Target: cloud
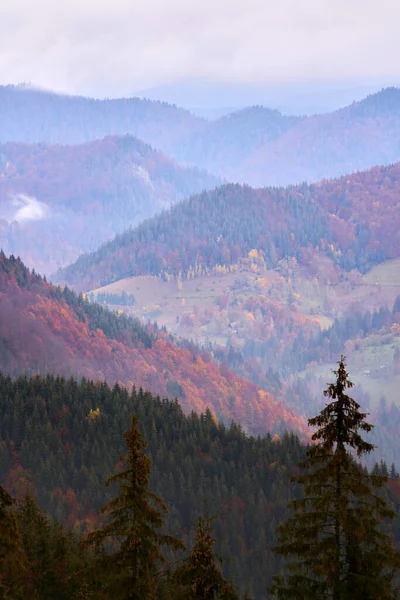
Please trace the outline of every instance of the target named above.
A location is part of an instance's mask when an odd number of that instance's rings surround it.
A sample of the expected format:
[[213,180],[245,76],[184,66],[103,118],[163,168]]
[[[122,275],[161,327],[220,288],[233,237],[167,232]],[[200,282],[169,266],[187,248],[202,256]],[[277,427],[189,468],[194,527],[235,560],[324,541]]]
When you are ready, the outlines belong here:
[[37,221],[46,218],[48,210],[47,205],[39,201],[34,197],[22,194],[18,194],[13,197],[11,202],[14,208],[11,220],[21,223],[25,223],[31,221]]
[[49,0],[35,0],[35,10],[31,10],[31,0],[5,0],[0,7],[0,79],[2,83],[27,81],[59,91],[104,96],[115,96],[135,93],[143,89],[189,78],[235,82],[278,82],[292,80],[326,80],[382,77],[400,79],[400,38],[398,31],[400,4],[397,0],[259,0],[115,0],[71,0],[64,2]]

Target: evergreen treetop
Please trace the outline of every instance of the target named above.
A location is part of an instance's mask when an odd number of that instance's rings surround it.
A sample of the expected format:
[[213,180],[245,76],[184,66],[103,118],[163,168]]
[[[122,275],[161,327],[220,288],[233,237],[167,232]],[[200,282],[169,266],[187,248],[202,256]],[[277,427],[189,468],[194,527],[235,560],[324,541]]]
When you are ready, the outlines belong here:
[[197,521],[196,538],[196,542],[189,555],[177,569],[173,576],[173,581],[177,584],[182,584],[188,593],[183,596],[188,600],[240,600],[232,584],[224,578],[221,569],[222,563],[222,559],[214,553],[214,546],[215,542],[212,533],[212,529],[211,518],[204,518],[200,516]]
[[111,476],[106,482],[106,486],[116,483],[120,483],[120,493],[102,508],[102,512],[108,515],[108,523],[101,529],[90,534],[85,543],[99,549],[111,542],[117,545],[117,550],[106,557],[104,564],[109,568],[110,576],[105,583],[105,588],[111,590],[115,599],[132,600],[153,600],[156,596],[160,564],[166,562],[161,547],[170,547],[174,549],[184,549],[183,544],[178,539],[160,532],[163,522],[163,516],[169,512],[164,502],[148,489],[151,462],[144,452],[146,444],[140,433],[137,417],[133,414],[130,428],[124,435],[127,451],[126,455],[121,457],[126,469]]
[[343,355],[339,362],[335,383],[330,383],[324,394],[333,400],[317,416],[309,420],[309,425],[319,427],[312,437],[314,442],[308,450],[306,459],[300,465],[304,472],[293,480],[303,485],[303,497],[291,503],[290,507],[294,510],[294,516],[279,526],[279,542],[274,551],[288,558],[294,557],[287,564],[288,575],[275,577],[271,591],[276,598],[305,600],[322,598],[332,600],[388,600],[397,597],[393,582],[400,563],[399,555],[393,548],[390,537],[383,531],[384,521],[393,519],[395,515],[378,492],[385,482],[385,477],[370,474],[360,465],[356,463],[351,453],[355,451],[358,457],[370,452],[375,448],[360,436],[359,431],[369,432],[373,426],[365,421],[366,414],[359,411],[360,405],[345,393],[353,384],[348,378]]

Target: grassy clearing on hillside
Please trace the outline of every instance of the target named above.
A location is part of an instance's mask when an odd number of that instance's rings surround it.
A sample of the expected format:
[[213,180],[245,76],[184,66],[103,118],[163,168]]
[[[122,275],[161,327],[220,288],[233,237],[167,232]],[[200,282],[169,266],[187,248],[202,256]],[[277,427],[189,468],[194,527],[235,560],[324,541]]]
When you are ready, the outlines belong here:
[[400,286],[400,259],[395,259],[393,260],[387,261],[378,265],[372,269],[366,274],[364,278],[366,282],[370,285],[374,285],[378,284],[384,286]]
[[[254,319],[260,318],[256,311],[250,316],[245,308],[248,297],[268,296],[272,302],[279,303],[289,311],[295,310],[307,319],[317,321],[322,329],[328,329],[335,319],[350,310],[372,311],[384,306],[392,307],[394,300],[400,292],[400,260],[385,262],[373,269],[363,278],[359,275],[352,276],[344,273],[338,277],[336,283],[330,281],[328,272],[331,265],[321,264],[317,273],[312,275],[302,267],[297,267],[289,272],[274,270],[255,273],[250,269],[239,269],[235,272],[216,275],[205,275],[179,283],[175,280],[167,282],[152,276],[143,276],[124,279],[94,291],[116,293],[127,292],[135,295],[136,303],[134,307],[120,307],[130,314],[165,325],[172,333],[203,343],[210,342],[225,346],[234,333],[237,345],[257,336],[253,327]],[[400,346],[400,338],[374,335],[368,338],[350,352],[346,352],[350,372],[355,383],[370,394],[372,409],[383,395],[400,405],[400,375],[395,375],[392,368],[395,349]],[[332,380],[332,363],[314,366],[308,372],[325,383]]]
[[[185,281],[179,286],[177,281],[164,282],[153,276],[143,276],[127,278],[93,291],[95,295],[100,292],[117,293],[127,292],[135,294],[136,304],[133,309],[126,309],[129,313],[145,318],[149,317],[149,309],[156,304],[161,308],[157,318],[158,325],[164,325],[175,334],[178,330],[178,322],[183,316],[192,314],[198,310],[204,310],[215,305],[216,299],[227,293],[241,275],[240,273],[229,273],[216,276],[212,275],[206,275]],[[253,281],[257,276],[253,274]]]
[[[332,264],[322,259],[316,273],[312,275],[303,267],[297,267],[288,273],[271,270],[264,270],[258,274],[249,269],[239,269],[235,272],[216,275],[205,275],[184,281],[179,284],[176,280],[165,282],[155,276],[141,276],[127,278],[93,291],[115,293],[127,292],[135,295],[136,303],[134,308],[120,307],[131,314],[145,319],[156,320],[161,325],[165,325],[171,332],[184,335],[201,341],[205,337],[212,339],[212,335],[205,335],[204,329],[195,328],[191,330],[188,324],[183,332],[179,324],[182,318],[211,309],[215,310],[218,299],[228,295],[230,303],[238,296],[243,297],[268,294],[271,299],[288,306],[289,302],[294,302],[297,310],[307,318],[311,316],[319,321],[321,329],[327,329],[337,317],[354,308],[363,312],[376,310],[383,306],[391,307],[396,297],[400,292],[400,260],[388,261],[371,270],[364,278],[356,275],[350,278],[345,272],[335,284],[328,278]],[[376,284],[377,280],[383,282],[380,286]]]
[[315,316],[319,322],[320,324],[321,330],[325,330],[327,329],[333,324],[334,320],[332,317],[329,317],[325,315],[321,315],[317,314]]
[[[379,344],[379,336],[371,336],[365,341],[367,342],[365,346],[353,352],[346,357],[347,366],[350,373],[352,381],[370,395],[372,408],[377,406],[381,397],[384,396],[389,400],[400,406],[400,375],[393,372],[392,368],[393,360],[396,348],[400,348],[400,337],[395,337],[388,343]],[[327,383],[332,380],[332,363],[323,363],[300,373],[299,376],[303,378],[308,374],[322,379]]]

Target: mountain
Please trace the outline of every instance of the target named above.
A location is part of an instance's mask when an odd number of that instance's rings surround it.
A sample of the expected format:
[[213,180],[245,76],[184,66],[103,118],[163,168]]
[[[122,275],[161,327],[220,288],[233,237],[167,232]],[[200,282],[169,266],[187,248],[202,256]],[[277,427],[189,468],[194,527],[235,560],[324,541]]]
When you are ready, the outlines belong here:
[[90,98],[62,96],[19,86],[2,86],[0,90],[0,142],[12,141],[17,142],[63,144],[79,144],[107,136],[129,134],[144,140],[181,163],[204,168],[205,163],[223,173],[229,168],[233,168],[253,152],[269,142],[276,140],[301,118],[283,116],[279,111],[258,107],[244,109],[215,121],[210,121],[194,116],[187,111],[162,102],[136,98],[109,100],[95,100]]
[[261,252],[267,267],[276,267],[282,258],[293,257],[301,264],[306,265],[317,251],[348,271],[355,268],[362,272],[387,259],[400,256],[400,247],[397,233],[400,225],[400,214],[397,207],[400,190],[400,162],[388,167],[376,167],[368,171],[317,184],[283,188],[254,189],[244,186],[230,184],[189,198],[162,214],[118,236],[93,253],[81,256],[76,263],[59,272],[58,279],[85,291],[105,285],[124,277],[147,274],[177,274],[222,265],[231,266],[248,257],[248,253],[254,249]]
[[[316,115],[302,120],[275,141],[267,144],[262,148],[250,155],[235,170],[235,180],[246,181],[256,186],[268,184],[273,185],[283,185],[305,181],[316,181],[366,169],[379,164],[387,164],[400,160],[400,88],[388,88],[346,107],[328,114]],[[226,172],[225,176],[229,179],[230,173]]]
[[[91,255],[84,255],[73,265],[59,273],[59,280],[107,301],[123,294],[135,294],[136,305],[127,307],[121,299],[118,307],[135,316],[154,319],[174,334],[194,340],[212,350],[215,357],[236,372],[285,402],[293,411],[310,416],[321,408],[322,396],[334,362],[342,353],[346,355],[356,386],[356,400],[371,410],[372,419],[382,432],[387,431],[388,413],[393,424],[398,423],[398,404],[400,331],[393,307],[400,292],[400,264],[399,227],[400,163],[312,185],[255,190],[247,186],[229,185],[187,199],[167,212],[119,236]],[[382,439],[375,441],[387,461],[399,460],[395,438],[382,434]],[[385,396],[388,410],[379,407]]]
[[331,112],[349,104],[391,84],[391,78],[366,80],[365,78],[340,81],[330,83],[326,80],[318,82],[282,81],[275,83],[237,82],[201,80],[197,78],[180,80],[180,81],[141,90],[139,96],[157,100],[162,100],[188,108],[193,107],[194,114],[209,114],[215,117],[232,111],[236,109],[254,105],[272,106],[287,114],[304,115],[313,115],[317,113]]
[[293,184],[337,176],[400,160],[400,89],[387,88],[349,106],[332,112],[309,117],[285,116],[278,111],[256,106],[243,109],[210,121],[195,116],[184,110],[165,103],[136,98],[113,100],[95,100],[87,98],[63,96],[17,87],[0,87],[0,142],[12,141],[36,143],[40,142],[70,144],[82,143],[109,135],[131,134],[151,144],[179,162],[208,170],[231,181],[248,183],[254,186]]
[[179,145],[181,139],[186,137],[208,123],[203,119],[196,117],[185,110],[163,102],[137,98],[131,98],[96,100],[89,98],[54,94],[21,86],[0,86],[0,142],[13,142],[63,144],[79,144],[92,141],[110,135],[122,135],[129,134],[145,141],[160,149],[170,146]]
[[326,213],[310,196],[308,188],[288,190],[275,189],[254,190],[247,186],[229,184],[187,199],[158,216],[118,236],[93,253],[81,256],[74,264],[60,271],[57,278],[84,291],[99,287],[128,276],[148,274],[159,275],[163,273],[177,275],[181,273],[186,274],[190,269],[211,268],[216,265],[232,265],[254,248],[262,250],[267,263],[273,265],[283,256],[296,252],[310,241],[317,243],[330,235]]
[[183,168],[167,157],[134,137],[127,136],[111,136],[92,142],[75,146],[36,144],[8,143],[0,145],[0,244],[4,250],[21,256],[27,264],[42,272],[49,273],[75,260],[81,253],[93,250],[119,232],[142,221],[190,194],[216,185],[218,181],[215,177],[191,168]]
[[48,372],[67,376],[77,375],[96,380],[106,380],[112,385],[117,381],[126,386],[149,389],[154,394],[177,397],[185,411],[204,411],[208,406],[221,421],[240,420],[246,425],[251,411],[251,419],[257,431],[292,429],[305,430],[305,420],[285,408],[284,402],[278,402],[268,393],[235,374],[224,366],[218,367],[209,354],[198,351],[193,347],[179,347],[159,330],[144,326],[123,314],[119,315],[90,302],[68,290],[54,287],[26,269],[19,259],[7,258],[0,253],[0,300],[2,317],[0,321],[0,370],[15,376],[22,372]]
[[[224,115],[218,119],[210,122],[199,131],[186,139],[179,148],[170,149],[175,157],[179,157],[180,161],[195,165],[212,167],[215,172],[233,181],[248,181],[246,176],[241,174],[242,164],[256,153],[261,151],[266,145],[275,143],[303,119],[299,116],[284,116],[277,110],[273,110],[260,106],[252,106]],[[265,178],[263,185],[269,183]]]

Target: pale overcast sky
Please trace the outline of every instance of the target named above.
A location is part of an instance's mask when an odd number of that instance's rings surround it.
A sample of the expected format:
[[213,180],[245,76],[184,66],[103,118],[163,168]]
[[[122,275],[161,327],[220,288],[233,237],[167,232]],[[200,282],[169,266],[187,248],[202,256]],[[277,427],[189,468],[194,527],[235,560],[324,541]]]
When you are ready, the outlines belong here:
[[400,80],[400,0],[196,0],[5,0],[0,0],[0,84],[28,82],[58,91],[112,97],[137,93],[143,90],[188,78],[194,79],[246,83],[254,82],[327,81],[374,78]]

